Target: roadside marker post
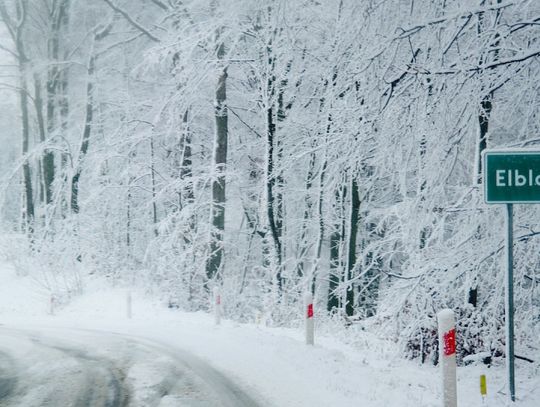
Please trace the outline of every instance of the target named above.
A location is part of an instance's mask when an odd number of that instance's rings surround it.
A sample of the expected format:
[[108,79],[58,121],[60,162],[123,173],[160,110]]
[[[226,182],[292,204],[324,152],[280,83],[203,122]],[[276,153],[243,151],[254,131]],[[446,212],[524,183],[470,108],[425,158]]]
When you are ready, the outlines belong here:
[[304,298],[305,306],[305,336],[307,345],[314,345],[314,317],[313,300],[313,296],[311,292],[306,293]]
[[522,150],[486,150],[483,154],[483,172],[484,196],[486,204],[506,204],[506,262],[505,291],[506,359],[508,381],[509,397],[511,401],[515,402],[514,331],[513,267],[513,204],[540,204],[540,151]]
[[484,405],[487,394],[487,390],[486,375],[484,374],[483,373],[480,377],[480,391],[482,398],[482,402]]
[[214,303],[214,311],[215,323],[216,325],[220,325],[221,321],[221,295],[219,287],[214,287],[213,291]]
[[457,386],[456,363],[456,333],[454,312],[450,309],[443,309],[437,314],[439,339],[439,362],[441,366],[443,395],[443,407],[457,407]]
[[128,290],[126,294],[126,313],[127,319],[131,319],[132,317],[132,296],[131,291]]
[[51,294],[49,302],[49,311],[50,315],[55,315],[55,310],[56,302],[55,295],[53,294]]

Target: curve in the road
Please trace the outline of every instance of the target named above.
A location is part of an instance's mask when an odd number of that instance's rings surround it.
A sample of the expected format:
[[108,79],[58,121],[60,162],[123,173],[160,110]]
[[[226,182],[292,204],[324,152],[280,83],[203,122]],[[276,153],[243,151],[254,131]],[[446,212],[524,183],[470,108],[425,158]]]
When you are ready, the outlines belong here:
[[43,406],[106,407],[196,406],[205,407],[256,407],[260,404],[225,375],[200,359],[182,350],[172,349],[165,344],[139,337],[88,330],[62,329],[20,329],[0,327],[0,407],[39,407]]

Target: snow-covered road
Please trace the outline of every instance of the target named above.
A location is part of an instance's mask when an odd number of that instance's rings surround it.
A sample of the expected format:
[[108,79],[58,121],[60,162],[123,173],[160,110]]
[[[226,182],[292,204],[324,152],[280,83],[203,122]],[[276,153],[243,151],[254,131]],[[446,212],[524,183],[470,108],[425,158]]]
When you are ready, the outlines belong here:
[[219,406],[228,407],[257,406],[256,402],[230,380],[210,366],[188,353],[177,349],[172,350],[158,343],[142,338],[88,330],[62,329],[20,329],[0,327],[0,406],[16,406],[34,407],[43,406],[90,406],[94,407],[151,406]]

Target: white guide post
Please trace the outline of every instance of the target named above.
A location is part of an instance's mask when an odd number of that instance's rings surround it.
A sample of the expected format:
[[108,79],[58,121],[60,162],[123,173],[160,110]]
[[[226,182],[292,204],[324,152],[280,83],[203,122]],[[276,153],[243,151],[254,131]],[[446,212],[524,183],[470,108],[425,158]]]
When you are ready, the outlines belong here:
[[132,296],[131,291],[127,291],[126,296],[126,315],[128,319],[131,319],[132,317]]
[[55,302],[56,302],[54,294],[51,294],[49,302],[49,311],[50,315],[54,315],[55,311]]
[[219,287],[214,287],[213,291],[214,303],[214,307],[215,325],[219,325],[221,321],[221,295]]
[[313,300],[313,296],[310,292],[306,293],[304,298],[305,304],[305,325],[306,345],[314,345],[314,319]]
[[456,336],[454,312],[450,309],[444,309],[437,314],[438,320],[439,342],[439,358],[442,374],[443,396],[443,407],[457,407],[457,388],[456,365]]

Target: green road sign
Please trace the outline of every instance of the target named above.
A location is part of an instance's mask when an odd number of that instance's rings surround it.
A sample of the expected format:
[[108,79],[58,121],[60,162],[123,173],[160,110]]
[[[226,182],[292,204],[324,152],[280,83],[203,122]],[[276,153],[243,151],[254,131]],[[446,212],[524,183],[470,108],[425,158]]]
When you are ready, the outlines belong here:
[[484,154],[484,177],[485,199],[486,203],[540,203],[540,151],[486,151]]
[[508,151],[492,150],[484,152],[483,161],[483,175],[486,203],[493,203],[506,204],[507,211],[506,220],[507,229],[506,238],[506,278],[505,315],[506,337],[506,351],[509,395],[511,402],[515,401],[514,337],[513,268],[513,203],[520,203],[528,204],[535,203],[540,203],[540,151],[513,150]]

